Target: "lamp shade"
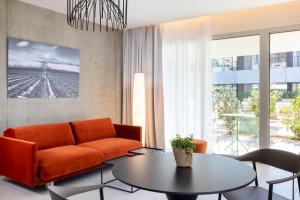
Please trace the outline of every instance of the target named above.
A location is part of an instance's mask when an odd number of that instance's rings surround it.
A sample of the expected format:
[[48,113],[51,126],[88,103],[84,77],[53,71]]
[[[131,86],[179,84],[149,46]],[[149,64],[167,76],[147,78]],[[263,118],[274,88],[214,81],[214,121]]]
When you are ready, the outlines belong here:
[[143,135],[142,140],[144,144],[145,132],[145,83],[144,74],[142,73],[135,73],[134,78],[134,82],[133,101],[133,124],[142,127],[142,128]]

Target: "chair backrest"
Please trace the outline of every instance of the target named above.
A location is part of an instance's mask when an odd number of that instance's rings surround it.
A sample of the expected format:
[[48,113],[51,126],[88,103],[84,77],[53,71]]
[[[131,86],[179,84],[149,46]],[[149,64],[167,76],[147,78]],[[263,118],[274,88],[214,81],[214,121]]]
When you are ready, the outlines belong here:
[[244,155],[238,157],[235,159],[242,161],[247,161],[258,162],[272,166],[293,173],[298,173],[300,170],[300,155],[281,150],[271,149],[259,149],[261,150],[254,151]]

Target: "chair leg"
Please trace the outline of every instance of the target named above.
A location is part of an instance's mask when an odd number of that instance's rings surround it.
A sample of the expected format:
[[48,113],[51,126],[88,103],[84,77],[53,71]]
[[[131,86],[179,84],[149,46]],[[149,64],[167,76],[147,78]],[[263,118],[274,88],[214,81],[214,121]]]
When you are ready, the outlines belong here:
[[222,195],[223,194],[219,193],[218,198],[218,200],[221,200],[222,199]]
[[272,199],[273,195],[273,184],[271,184],[270,183],[269,188],[268,200],[272,200],[273,198]]
[[298,178],[298,184],[299,196],[300,198],[300,178]]
[[[292,182],[292,200],[296,199],[295,198],[295,190],[294,192],[295,184],[295,179],[293,179]],[[295,175],[294,172],[293,175]]]
[[255,184],[255,186],[259,187],[258,186],[258,182],[257,171],[256,162],[253,161],[253,163],[252,161],[253,167],[256,173]]
[[100,188],[100,200],[104,200],[103,188]]

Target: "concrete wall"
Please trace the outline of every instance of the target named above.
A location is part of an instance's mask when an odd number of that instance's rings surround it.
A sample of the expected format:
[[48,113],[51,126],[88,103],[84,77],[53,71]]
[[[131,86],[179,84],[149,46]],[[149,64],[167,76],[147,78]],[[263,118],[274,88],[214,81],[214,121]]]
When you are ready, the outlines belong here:
[[6,93],[6,66],[6,39],[6,9],[5,11],[6,5],[6,0],[0,0],[0,78],[0,127],[0,132],[5,126],[6,128],[7,120],[7,102],[5,97]]
[[[14,0],[0,0],[0,132],[9,127],[34,124],[59,122],[77,120],[100,117],[112,117],[114,121],[119,122],[121,111],[121,64],[122,36],[122,32],[89,32],[76,30],[68,26],[66,22],[66,16],[55,12],[40,8]],[[13,37],[31,40],[31,41],[44,42],[57,45],[79,49],[81,57],[80,74],[80,94],[79,98],[71,99],[7,99],[7,71],[7,54],[6,41],[7,37]]]
[[297,0],[286,3],[278,4],[274,5],[238,11],[225,13],[212,16],[212,29],[213,35],[227,34],[229,33],[244,32],[262,29],[266,29],[287,26],[300,25],[300,0]]

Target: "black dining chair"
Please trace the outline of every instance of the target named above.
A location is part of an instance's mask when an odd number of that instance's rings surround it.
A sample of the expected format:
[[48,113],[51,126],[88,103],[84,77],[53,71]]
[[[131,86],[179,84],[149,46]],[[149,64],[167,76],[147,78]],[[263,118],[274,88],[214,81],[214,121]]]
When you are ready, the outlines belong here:
[[48,189],[50,196],[52,200],[67,200],[67,198],[68,198],[75,195],[91,191],[98,190],[99,190],[100,194],[100,200],[104,200],[103,188],[107,186],[103,185],[92,185],[94,186],[90,186],[72,187],[65,187],[49,186]]
[[263,149],[254,151],[244,155],[234,158],[240,161],[248,161],[252,162],[254,170],[257,171],[256,164],[257,162],[272,166],[292,173],[293,175],[289,177],[275,180],[267,181],[269,185],[269,190],[263,188],[258,186],[258,180],[257,175],[255,181],[255,186],[250,186],[237,190],[225,193],[222,195],[228,200],[290,200],[282,196],[273,192],[274,185],[298,179],[298,188],[300,194],[300,155],[295,154],[288,152],[280,150],[270,149]]

